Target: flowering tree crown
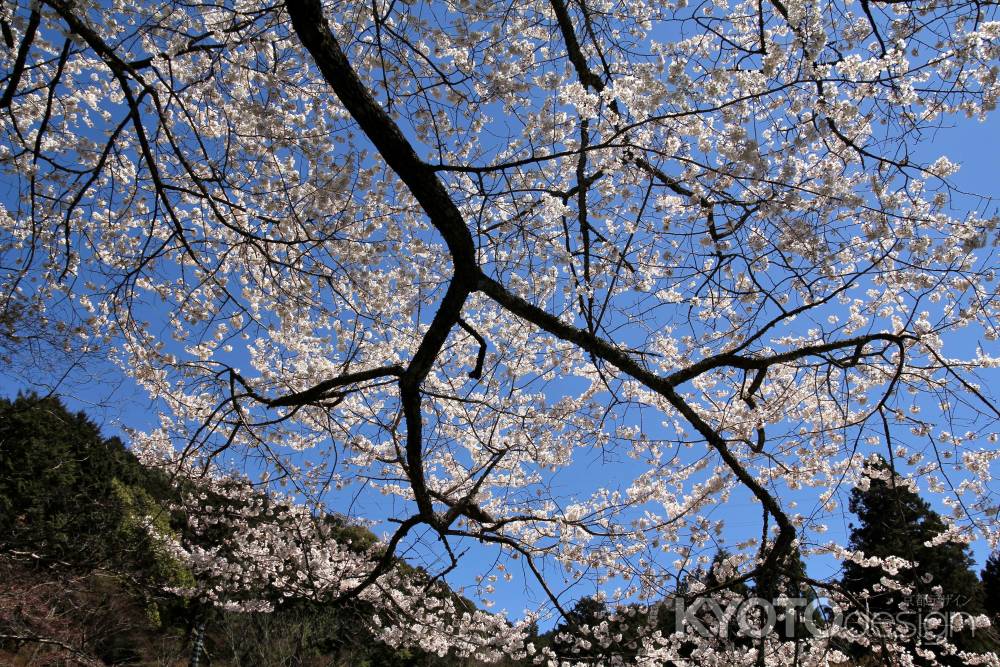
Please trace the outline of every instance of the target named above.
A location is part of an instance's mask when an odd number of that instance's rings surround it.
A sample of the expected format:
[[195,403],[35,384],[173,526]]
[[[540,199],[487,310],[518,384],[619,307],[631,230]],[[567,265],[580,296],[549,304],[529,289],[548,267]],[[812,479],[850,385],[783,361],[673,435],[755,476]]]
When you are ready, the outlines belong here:
[[[218,512],[191,513],[197,526],[226,522],[233,539],[218,553],[178,542],[172,547],[207,583],[194,593],[229,605],[267,605],[248,594],[262,578],[291,595],[363,597],[382,609],[375,622],[388,640],[494,658],[505,654],[554,659],[525,642],[528,625],[452,608],[399,569],[398,553],[423,559],[431,579],[448,575],[470,541],[492,550],[480,593],[522,572],[543,595],[542,612],[568,612],[567,601],[595,590],[612,602],[660,601],[725,542],[730,552],[718,590],[775,573],[798,554],[829,553],[892,573],[898,564],[849,551],[823,534],[852,484],[865,484],[868,455],[880,452],[914,488],[943,494],[953,511],[941,540],[997,539],[992,483],[998,410],[984,379],[997,364],[996,218],[952,184],[957,164],[916,150],[925,134],[960,117],[984,117],[996,107],[1000,30],[995,4],[952,0],[729,0],[614,3],[603,0],[322,3],[318,0],[143,3],[45,0],[5,4],[0,159],[6,186],[0,218],[2,312],[63,333],[68,347],[113,343],[119,365],[163,407],[158,430],[133,435],[136,452],[206,492],[185,496]],[[825,660],[833,640],[814,636],[803,650],[771,641],[713,647],[723,664]],[[383,542],[360,549],[339,542],[321,515],[331,508],[391,526]],[[756,538],[733,537],[714,508],[736,496],[758,504]],[[632,660],[660,665],[683,647],[653,630],[636,640]],[[281,510],[260,511],[260,494],[282,488]]]

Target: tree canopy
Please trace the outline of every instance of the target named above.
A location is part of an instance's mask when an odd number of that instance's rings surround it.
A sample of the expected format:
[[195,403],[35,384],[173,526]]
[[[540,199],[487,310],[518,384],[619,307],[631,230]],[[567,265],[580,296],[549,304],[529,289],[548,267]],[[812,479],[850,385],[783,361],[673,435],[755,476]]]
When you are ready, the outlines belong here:
[[[997,107],[1000,34],[996,3],[964,0],[680,0],[343,1],[122,2],[19,0],[3,7],[0,93],[0,322],[8,342],[37,335],[69,349],[102,350],[161,408],[156,427],[132,436],[135,455],[183,484],[178,506],[190,524],[162,544],[202,582],[180,592],[228,608],[267,609],[273,595],[370,603],[376,634],[390,644],[483,659],[557,659],[529,642],[537,615],[565,616],[594,585],[614,604],[661,600],[724,545],[728,582],[697,588],[706,595],[747,582],[778,582],[788,563],[820,553],[891,569],[896,561],[854,551],[827,532],[873,451],[900,462],[906,478],[949,502],[937,539],[1000,539],[992,486],[999,412],[993,393],[1000,304],[996,287],[997,218],[989,202],[957,187],[957,164],[922,147],[924,137]],[[462,608],[426,593],[428,584],[456,574],[471,560],[479,569],[474,592],[487,600],[509,580],[536,591],[540,601],[520,620]],[[828,659],[830,636],[791,645],[769,637],[711,648],[724,664],[786,664]],[[380,541],[355,549],[324,517],[338,512],[385,527]],[[677,644],[650,629],[632,658],[653,665],[679,657]],[[753,538],[730,530],[718,508],[735,499],[755,505]],[[219,549],[177,536],[228,535]],[[400,567],[401,552],[427,576]]]

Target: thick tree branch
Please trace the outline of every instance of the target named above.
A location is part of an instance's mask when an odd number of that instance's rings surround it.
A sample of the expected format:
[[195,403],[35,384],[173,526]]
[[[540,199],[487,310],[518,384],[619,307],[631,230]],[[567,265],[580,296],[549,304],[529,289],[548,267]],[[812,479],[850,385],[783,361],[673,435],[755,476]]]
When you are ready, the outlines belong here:
[[477,379],[481,378],[487,349],[487,344],[485,338],[481,335],[470,325],[463,319],[459,317],[458,322],[459,326],[473,337],[479,345],[475,367],[469,374],[470,379]]
[[323,400],[330,397],[331,390],[341,387],[387,376],[401,376],[405,370],[399,365],[391,365],[349,373],[321,382],[307,389],[275,398],[269,398],[256,392],[239,373],[230,368],[231,374],[246,390],[250,397],[270,407],[300,406]]
[[319,0],[287,0],[285,4],[291,18],[294,30],[315,61],[324,78],[340,101],[379,151],[380,155],[407,186],[427,214],[431,222],[446,241],[454,263],[456,278],[467,279],[476,273],[473,239],[461,214],[432,168],[422,161],[394,122],[375,100],[358,77],[329,27]]
[[421,518],[433,524],[437,523],[424,477],[420,385],[428,373],[452,328],[458,323],[464,303],[475,286],[475,277],[480,273],[476,264],[474,242],[461,214],[432,168],[421,160],[400,130],[359,79],[331,30],[318,0],[287,0],[286,5],[294,29],[334,93],[375,146],[384,160],[407,186],[447,244],[454,267],[454,275],[433,319],[410,363],[400,378],[399,386],[407,430],[407,470]]
[[665,398],[699,433],[720,456],[737,477],[757,498],[778,523],[779,535],[763,567],[771,568],[791,546],[795,533],[794,526],[775,499],[746,469],[732,453],[724,439],[675,391],[676,382],[661,377],[642,367],[623,351],[594,335],[568,324],[512,293],[495,281],[485,276],[480,281],[481,289],[511,312],[559,338],[576,344],[588,352],[607,361]]
[[605,87],[603,80],[591,70],[581,49],[567,8],[563,0],[550,0],[551,5],[564,41],[566,45],[569,58],[575,69],[579,78],[584,85],[592,88],[598,92],[602,91]]
[[26,65],[26,60],[40,23],[40,15],[37,10],[33,10],[30,15],[28,24],[17,53],[7,86],[0,100],[0,109],[10,107]]

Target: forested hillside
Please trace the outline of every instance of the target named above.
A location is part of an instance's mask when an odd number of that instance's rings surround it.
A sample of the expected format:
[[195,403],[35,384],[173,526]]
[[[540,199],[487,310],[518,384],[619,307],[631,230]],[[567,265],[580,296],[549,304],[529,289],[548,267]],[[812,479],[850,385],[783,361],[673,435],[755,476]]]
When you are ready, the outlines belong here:
[[[96,425],[82,413],[71,413],[58,399],[29,396],[0,401],[0,665],[111,664],[189,665],[200,628],[204,627],[202,665],[318,665],[469,665],[477,663],[410,650],[394,649],[376,641],[368,631],[371,613],[362,603],[326,604],[309,600],[277,601],[275,612],[227,612],[169,592],[190,583],[191,573],[168,554],[146,528],[152,522],[161,531],[180,530],[184,523],[170,513],[177,491],[163,474],[143,467],[118,438],[104,437]],[[341,525],[335,529],[359,548],[375,542],[375,536],[362,527]],[[428,588],[433,595],[452,595],[437,584]]]

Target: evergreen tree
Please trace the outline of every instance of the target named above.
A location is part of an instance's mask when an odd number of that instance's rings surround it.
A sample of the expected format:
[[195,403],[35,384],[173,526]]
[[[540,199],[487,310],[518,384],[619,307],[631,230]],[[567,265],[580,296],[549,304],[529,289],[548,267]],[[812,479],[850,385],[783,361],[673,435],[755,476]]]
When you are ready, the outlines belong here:
[[[809,608],[818,598],[816,591],[805,580],[807,575],[805,563],[798,548],[795,548],[770,571],[763,570],[755,577],[752,595],[773,602],[778,615],[778,621],[775,631],[782,639],[788,640],[805,639],[809,632],[804,614],[809,613],[812,623],[823,623],[815,607]],[[787,608],[777,603],[785,597],[791,602]],[[791,620],[786,621],[787,614]]]
[[[554,629],[554,647],[557,654],[562,658],[577,660],[598,657],[602,652],[600,647],[594,643],[591,631],[607,618],[608,611],[605,605],[594,597],[584,597],[577,601],[573,608],[567,612],[563,621]],[[577,638],[582,636],[591,638],[582,642]]]
[[[164,508],[166,480],[141,466],[118,438],[105,438],[97,426],[82,413],[72,413],[58,398],[27,395],[12,401],[0,398],[0,559],[26,578],[34,578],[54,591],[45,600],[35,601],[36,616],[24,615],[22,632],[10,632],[18,627],[8,616],[5,635],[46,636],[50,630],[40,619],[60,611],[75,610],[65,622],[78,625],[79,650],[112,665],[139,659],[141,640],[137,637],[182,609],[183,602],[155,594],[162,585],[185,585],[187,572],[161,549],[145,530],[151,516],[161,530],[167,528],[170,519]],[[121,577],[96,576],[97,570],[125,575]]]
[[796,598],[813,594],[808,585],[803,581],[806,576],[806,567],[799,550],[796,548],[784,558],[777,562],[773,568],[760,571],[754,578],[751,592],[757,597],[770,601],[780,597]]
[[[871,593],[864,603],[870,616],[889,614],[896,618],[906,617],[907,622],[916,622],[917,634],[909,643],[920,641],[920,618],[929,613],[964,612],[977,615],[983,611],[983,597],[979,581],[972,568],[973,560],[967,546],[953,542],[945,542],[932,547],[925,544],[944,532],[946,527],[941,517],[879,458],[867,467],[870,482],[866,488],[854,488],[851,493],[849,508],[858,517],[858,523],[851,525],[850,546],[870,558],[898,557],[915,563],[915,567],[902,569],[892,578],[908,590],[898,591],[881,583],[886,574],[882,568],[863,566],[853,562],[845,562],[841,584],[844,590],[853,594]],[[965,632],[950,637],[960,648],[975,649],[982,643]]]
[[995,619],[1000,619],[1000,551],[993,553],[988,559],[984,568],[981,573],[981,582],[984,604],[984,611],[991,615]]

